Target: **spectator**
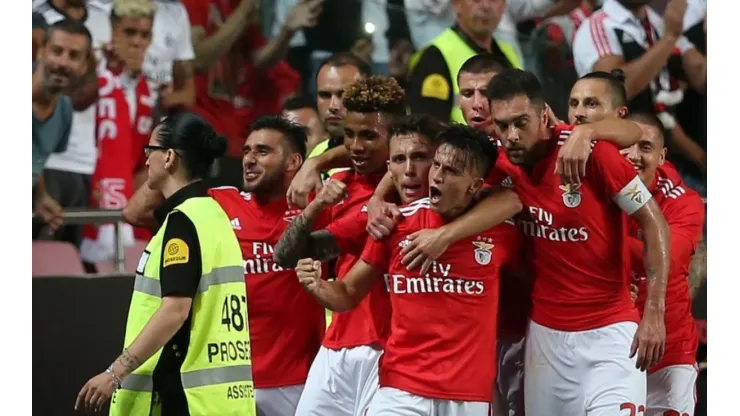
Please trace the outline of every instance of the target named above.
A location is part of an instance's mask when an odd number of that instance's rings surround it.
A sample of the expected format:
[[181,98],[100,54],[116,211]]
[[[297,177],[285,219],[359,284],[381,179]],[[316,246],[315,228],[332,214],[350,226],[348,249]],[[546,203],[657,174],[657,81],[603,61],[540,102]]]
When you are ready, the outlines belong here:
[[[95,169],[98,156],[95,128],[95,104],[98,98],[98,90],[96,70],[96,56],[88,54],[87,73],[76,82],[70,84],[66,93],[70,98],[75,111],[66,151],[51,155],[46,162],[44,173],[44,183],[46,191],[64,208],[87,208],[90,195],[90,178]],[[42,14],[49,26],[66,18],[84,23],[92,37],[92,49],[95,54],[99,54],[103,44],[110,42],[110,23],[107,13],[103,10],[79,0],[39,0],[34,3],[33,11]],[[69,225],[55,232],[54,238],[70,242],[79,247],[82,227]],[[34,224],[34,236],[47,235],[42,229],[41,224]]]
[[286,101],[283,107],[282,113],[284,117],[306,128],[307,132],[307,142],[306,147],[308,155],[326,136],[326,131],[319,116],[318,110],[316,106],[316,102],[304,96],[296,96]]
[[237,114],[237,107],[250,104],[235,99],[242,83],[253,81],[255,73],[265,73],[282,59],[289,45],[290,39],[297,30],[314,25],[320,12],[320,0],[301,1],[291,9],[290,15],[278,36],[265,43],[260,42],[258,19],[257,0],[241,0],[236,7],[230,7],[231,2],[215,0],[184,0],[190,19],[193,46],[195,51],[196,95],[195,111],[207,119],[219,134],[226,136],[229,142],[227,156],[217,162],[216,185],[240,186],[242,181],[241,150],[243,143],[243,126]]
[[39,61],[34,66],[32,81],[32,181],[35,210],[42,220],[50,225],[53,232],[61,225],[62,208],[58,202],[58,198],[48,192],[44,178],[41,174],[45,163],[52,152],[64,152],[68,145],[72,121],[73,108],[70,98],[61,94],[65,90],[87,71],[88,57],[91,53],[91,34],[81,23],[65,19],[52,25],[42,43],[39,54]]
[[[152,119],[153,101],[143,69],[145,57],[150,48],[156,6],[149,0],[115,0],[110,15],[113,42],[104,46],[104,60],[98,70],[100,83],[97,123],[100,156],[92,179],[90,207],[100,209],[123,209],[134,192],[134,171],[145,172],[142,176],[146,179],[144,149],[148,143],[153,123]],[[115,259],[115,227],[112,223],[98,226],[85,225],[80,252],[83,260],[91,265]],[[123,245],[133,246],[133,230],[128,225],[123,228]],[[141,239],[148,237],[147,233],[141,233]]]
[[343,143],[346,110],[343,104],[343,94],[345,89],[356,81],[358,77],[370,75],[372,70],[368,64],[352,54],[344,52],[333,55],[319,66],[316,78],[317,90],[317,106],[321,120],[328,137],[314,148],[309,157],[317,156],[329,148],[334,147]]
[[430,44],[411,59],[409,85],[407,99],[412,113],[431,115],[441,120],[449,120],[464,123],[461,111],[454,101],[459,92],[456,80],[459,69],[468,58],[479,53],[492,53],[498,56],[507,67],[521,67],[516,50],[509,44],[493,38],[493,33],[498,25],[506,5],[505,0],[453,0],[452,5],[457,17],[456,23],[452,27],[447,29]]
[[683,100],[684,95],[679,81],[683,75],[692,89],[703,94],[706,88],[706,59],[688,39],[682,35],[688,0],[669,0],[662,17],[647,5],[648,0],[606,0],[602,9],[591,16],[577,31],[573,50],[576,69],[579,75],[594,71],[610,71],[616,68],[622,68],[626,75],[626,86],[629,112],[652,112],[657,115],[670,135],[670,149],[679,152],[703,172],[706,167],[706,152],[689,137],[671,113],[673,108]]

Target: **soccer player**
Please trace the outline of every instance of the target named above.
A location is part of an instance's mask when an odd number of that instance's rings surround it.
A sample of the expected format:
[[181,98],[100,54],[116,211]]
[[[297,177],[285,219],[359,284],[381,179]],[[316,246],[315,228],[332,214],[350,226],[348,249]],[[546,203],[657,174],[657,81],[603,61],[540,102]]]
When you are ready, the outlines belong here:
[[[388,239],[377,241],[369,239],[361,258],[344,279],[333,282],[321,281],[319,263],[312,259],[304,259],[295,270],[307,289],[323,304],[335,310],[347,310],[356,306],[374,283],[380,281],[386,272],[392,307],[391,329],[380,371],[381,387],[370,405],[367,415],[429,414],[487,416],[490,411],[491,391],[495,380],[495,348],[499,269],[510,261],[518,248],[513,242],[518,234],[513,224],[507,223],[455,244],[435,262],[430,273],[424,276],[408,271],[402,263],[401,250],[408,235],[424,228],[442,224],[464,213],[476,200],[483,185],[483,180],[495,161],[496,149],[486,134],[463,125],[451,125],[437,137],[440,142],[428,173],[429,196],[400,207],[404,218]],[[398,192],[407,203],[405,180],[407,169],[392,159],[388,166]],[[394,135],[392,147],[403,146],[404,136]]]
[[608,118],[624,118],[627,114],[627,100],[624,74],[621,70],[617,69],[610,72],[597,71],[584,75],[572,87],[568,103],[568,120],[571,125],[578,125],[596,122]]
[[[232,187],[210,188],[209,193],[221,206],[230,218],[233,229],[241,246],[245,270],[244,278],[247,286],[252,359],[256,401],[259,414],[266,416],[280,416],[294,413],[312,362],[318,351],[324,332],[324,310],[297,284],[291,284],[294,272],[279,266],[273,259],[274,246],[293,218],[301,211],[288,208],[285,193],[293,177],[302,164],[306,149],[306,132],[299,126],[278,116],[263,116],[255,122],[243,148],[244,192]],[[124,218],[137,225],[147,216],[147,208],[155,205],[161,196],[142,186],[124,210]],[[317,226],[327,225],[323,218],[317,221]],[[226,350],[218,350],[220,354],[231,354]]]
[[475,55],[464,62],[458,73],[458,79],[459,91],[458,102],[464,118],[468,125],[476,129],[490,134],[493,132],[488,100],[486,96],[486,87],[494,76],[505,68],[498,57],[490,54]]
[[[519,70],[505,70],[492,80],[487,90],[493,119],[506,152],[505,165],[529,217],[521,225],[523,233],[531,238],[534,279],[532,312],[526,346],[525,411],[530,416],[558,414],[619,415],[626,409],[645,409],[645,375],[641,372],[659,362],[663,354],[665,331],[663,320],[669,255],[668,228],[658,206],[631,165],[620,159],[618,150],[611,143],[597,142],[593,147],[591,159],[580,185],[563,184],[554,171],[557,150],[566,134],[561,135],[561,128],[549,129],[541,85],[533,74]],[[629,262],[627,247],[626,218],[622,212],[632,217],[642,229],[646,247],[647,297],[642,322],[630,298],[626,266]]]
[[[648,369],[647,384],[647,405],[646,416],[673,415],[692,416],[696,405],[695,386],[698,374],[696,364],[698,340],[688,283],[689,269],[693,256],[702,237],[705,213],[704,205],[699,195],[683,183],[677,171],[669,164],[665,164],[666,149],[664,144],[662,123],[652,114],[630,114],[628,118],[643,125],[645,133],[641,140],[623,153],[636,169],[658,204],[670,228],[671,257],[668,285],[666,290],[665,311],[666,341],[664,359]],[[641,314],[645,307],[646,272],[642,261],[643,245],[643,233],[636,224],[632,223],[630,229],[630,242],[633,282],[638,288],[637,304]]]
[[[324,189],[292,222],[281,238],[275,250],[275,261],[283,267],[293,268],[300,258],[311,257],[325,261],[337,257],[336,276],[344,276],[356,261],[363,247],[365,234],[364,224],[353,221],[342,221],[342,218],[353,218],[361,211],[385,172],[388,158],[388,126],[393,117],[404,113],[404,92],[393,78],[380,76],[370,76],[358,80],[346,89],[343,96],[343,103],[347,110],[344,132],[344,147],[351,158],[352,170],[335,173]],[[312,366],[296,415],[361,415],[377,388],[377,369],[389,323],[387,291],[379,282],[361,305],[350,313],[334,314],[319,352]],[[315,222],[324,211],[330,212],[332,226],[312,233]]]

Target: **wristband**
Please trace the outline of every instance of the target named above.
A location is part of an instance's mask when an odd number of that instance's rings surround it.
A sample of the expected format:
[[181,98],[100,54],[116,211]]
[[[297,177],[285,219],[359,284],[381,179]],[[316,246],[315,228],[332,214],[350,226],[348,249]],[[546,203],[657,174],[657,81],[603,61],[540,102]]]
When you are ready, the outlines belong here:
[[121,389],[121,380],[114,372],[111,364],[104,372],[110,374],[115,384],[117,389]]

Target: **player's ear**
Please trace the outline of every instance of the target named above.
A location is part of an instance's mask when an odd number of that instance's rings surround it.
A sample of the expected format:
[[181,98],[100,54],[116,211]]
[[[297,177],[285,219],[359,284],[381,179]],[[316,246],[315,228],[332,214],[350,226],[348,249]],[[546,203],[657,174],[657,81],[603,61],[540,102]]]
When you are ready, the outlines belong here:
[[476,178],[470,186],[468,190],[469,193],[474,195],[478,193],[481,189],[484,183],[484,182],[483,178]]
[[659,166],[662,166],[665,162],[666,157],[667,153],[667,149],[668,148],[664,147],[660,150],[659,157]]
[[301,154],[297,153],[292,153],[289,157],[286,165],[285,170],[290,171],[298,171],[303,163],[304,162],[304,158]]
[[620,118],[624,118],[627,116],[628,112],[628,108],[625,106],[619,108],[617,113],[619,117]]
[[390,160],[387,160],[386,163],[388,171],[390,172],[390,168],[391,170],[390,165],[391,165]]

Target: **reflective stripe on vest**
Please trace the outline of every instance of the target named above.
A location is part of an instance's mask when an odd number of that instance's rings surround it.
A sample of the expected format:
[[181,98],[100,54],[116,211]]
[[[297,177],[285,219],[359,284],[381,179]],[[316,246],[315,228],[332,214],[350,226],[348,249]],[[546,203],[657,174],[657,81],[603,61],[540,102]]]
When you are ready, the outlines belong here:
[[[478,53],[471,48],[460,35],[451,28],[448,28],[430,43],[439,49],[446,63],[451,77],[453,90],[453,105],[450,117],[450,121],[466,124],[461,110],[458,103],[459,95],[459,86],[457,80],[458,73],[463,64],[470,58]],[[512,45],[501,40],[495,39],[498,46],[512,65],[516,68],[522,68],[521,61],[515,47]],[[412,71],[418,62],[423,52],[423,49],[414,55],[410,61],[410,71]]]
[[[251,365],[251,356],[242,253],[228,217],[220,206],[211,197],[196,197],[187,200],[174,209],[188,216],[195,227],[200,245],[202,273],[197,291],[192,303],[189,342],[179,373],[191,416],[216,414],[225,416],[238,415],[252,416],[256,414]],[[161,305],[160,268],[163,260],[164,234],[168,221],[166,220],[148,245],[137,270],[127,324],[124,346],[128,346],[138,335]],[[149,415],[152,407],[154,383],[153,374],[162,353],[161,349],[123,380],[121,389],[116,391],[111,403],[110,415],[121,416]],[[180,246],[181,253],[193,253],[185,247]]]
[[[231,266],[222,268],[215,269],[211,272],[202,276],[198,288],[197,293],[202,293],[206,291],[213,285],[229,283],[244,282],[244,270],[243,266]],[[140,292],[146,294],[157,297],[161,297],[161,286],[159,280],[137,274],[135,278],[134,291]]]

